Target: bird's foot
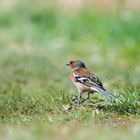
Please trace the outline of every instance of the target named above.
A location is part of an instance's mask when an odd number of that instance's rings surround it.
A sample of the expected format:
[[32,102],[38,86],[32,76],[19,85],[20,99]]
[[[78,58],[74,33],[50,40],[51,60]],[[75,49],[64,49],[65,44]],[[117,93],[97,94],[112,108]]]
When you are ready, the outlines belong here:
[[72,102],[74,102],[75,105],[80,106],[85,102],[85,101],[90,100],[89,95],[87,98],[83,99],[82,98],[81,96],[77,96],[75,95],[71,98]]
[[86,100],[87,99],[83,99],[79,101],[75,101],[74,104],[78,106],[84,105],[83,104]]
[[77,100],[78,98],[79,97],[75,95],[70,99],[73,101]]

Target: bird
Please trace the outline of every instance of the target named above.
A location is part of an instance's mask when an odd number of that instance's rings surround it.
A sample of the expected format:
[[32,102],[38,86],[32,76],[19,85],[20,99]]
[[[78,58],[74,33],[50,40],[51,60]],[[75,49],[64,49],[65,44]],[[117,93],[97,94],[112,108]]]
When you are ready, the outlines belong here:
[[87,98],[85,99],[90,99],[90,94],[96,92],[100,93],[106,97],[106,98],[110,99],[114,99],[118,98],[118,97],[108,92],[104,87],[101,81],[96,75],[95,73],[91,72],[81,60],[72,60],[67,64],[66,65],[70,67],[71,71],[70,73],[70,77],[72,81],[77,88],[79,95],[76,97],[81,100],[83,93],[87,93]]

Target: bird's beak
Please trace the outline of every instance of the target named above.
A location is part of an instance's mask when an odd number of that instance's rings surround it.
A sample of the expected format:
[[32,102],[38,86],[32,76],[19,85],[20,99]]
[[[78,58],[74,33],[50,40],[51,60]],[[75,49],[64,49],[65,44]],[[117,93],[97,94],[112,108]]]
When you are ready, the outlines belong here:
[[70,64],[66,64],[66,66],[70,66]]

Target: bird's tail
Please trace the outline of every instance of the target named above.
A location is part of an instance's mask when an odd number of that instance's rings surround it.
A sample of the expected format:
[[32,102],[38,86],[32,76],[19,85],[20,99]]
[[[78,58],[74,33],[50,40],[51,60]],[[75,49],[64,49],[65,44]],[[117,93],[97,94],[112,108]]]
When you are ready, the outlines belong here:
[[105,90],[102,89],[98,87],[93,87],[93,90],[95,90],[100,93],[106,97],[110,99],[117,99],[118,97],[110,93]]

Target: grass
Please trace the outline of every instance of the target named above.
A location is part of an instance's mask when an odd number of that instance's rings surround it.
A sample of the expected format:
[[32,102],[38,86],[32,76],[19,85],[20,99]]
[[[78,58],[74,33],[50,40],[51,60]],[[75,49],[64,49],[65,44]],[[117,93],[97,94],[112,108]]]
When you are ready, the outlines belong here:
[[[44,139],[48,136],[48,139],[66,139],[66,137],[74,139],[83,139],[95,137],[97,139],[138,139],[139,134],[140,104],[140,89],[139,82],[140,68],[139,64],[140,58],[140,52],[139,45],[140,43],[139,34],[140,23],[139,12],[129,11],[125,10],[118,13],[99,12],[88,9],[84,9],[79,12],[73,12],[71,13],[60,11],[56,7],[44,8],[39,5],[37,7],[32,3],[25,1],[8,10],[1,10],[0,17],[0,127],[0,139]],[[78,93],[69,78],[69,70],[65,65],[71,58],[77,58],[86,62],[87,66],[98,75],[103,82],[105,87],[111,92],[119,97],[119,101],[110,101],[104,98],[98,93],[92,96],[90,101],[86,101],[82,106],[75,106],[71,100],[71,97]],[[70,106],[69,110],[64,109]],[[114,135],[110,135],[110,132],[114,133]]]

